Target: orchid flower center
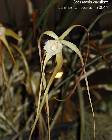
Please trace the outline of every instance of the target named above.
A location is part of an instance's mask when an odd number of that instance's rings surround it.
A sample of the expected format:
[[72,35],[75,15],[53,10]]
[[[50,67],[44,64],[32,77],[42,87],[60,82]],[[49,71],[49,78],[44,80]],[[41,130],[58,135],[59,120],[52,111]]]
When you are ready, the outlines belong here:
[[45,45],[44,48],[44,49],[46,52],[48,54],[52,56],[58,54],[56,53],[60,53],[62,51],[63,45],[59,42],[61,41],[55,40],[48,40]]

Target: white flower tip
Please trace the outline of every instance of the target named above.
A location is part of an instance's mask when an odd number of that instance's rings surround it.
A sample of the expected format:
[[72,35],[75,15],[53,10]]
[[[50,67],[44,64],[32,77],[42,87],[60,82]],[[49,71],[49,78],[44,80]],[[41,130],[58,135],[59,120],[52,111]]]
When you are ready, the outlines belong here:
[[0,26],[0,36],[4,35],[6,30],[5,29],[3,26]]

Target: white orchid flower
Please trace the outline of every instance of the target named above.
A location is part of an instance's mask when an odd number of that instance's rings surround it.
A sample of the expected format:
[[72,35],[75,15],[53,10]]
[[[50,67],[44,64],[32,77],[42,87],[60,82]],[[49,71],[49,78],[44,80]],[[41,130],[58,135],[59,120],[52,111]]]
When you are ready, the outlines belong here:
[[[56,75],[60,70],[63,64],[63,60],[62,51],[63,47],[65,47],[65,46],[69,48],[76,53],[79,57],[81,61],[82,66],[84,66],[84,64],[82,56],[80,51],[75,44],[72,43],[68,41],[64,40],[64,39],[71,31],[72,30],[77,26],[83,27],[79,25],[74,25],[69,28],[59,37],[52,31],[47,31],[43,33],[40,37],[38,42],[39,52],[41,64],[41,68],[42,76],[41,80],[39,96],[38,100],[38,104],[36,118],[31,131],[30,138],[28,139],[31,139],[31,136],[35,128],[36,124],[38,120],[43,107],[46,101],[46,96],[48,99],[48,94],[50,87],[53,82],[54,79]],[[54,56],[56,56],[56,60],[57,64],[55,68],[54,69],[53,74],[51,76],[50,81],[49,79],[48,84],[46,84],[45,73],[45,69],[47,62]],[[41,53],[40,43],[43,36],[43,35],[47,35],[53,38],[55,40],[48,40],[44,46],[45,54],[46,55],[43,63],[42,64]],[[94,118],[94,113],[91,99],[89,89],[89,87],[86,74],[85,67],[84,69],[84,73],[86,85],[89,98],[93,115]],[[44,88],[45,91],[41,102],[40,102],[42,87],[43,84]],[[95,126],[94,124],[94,128],[95,130]]]

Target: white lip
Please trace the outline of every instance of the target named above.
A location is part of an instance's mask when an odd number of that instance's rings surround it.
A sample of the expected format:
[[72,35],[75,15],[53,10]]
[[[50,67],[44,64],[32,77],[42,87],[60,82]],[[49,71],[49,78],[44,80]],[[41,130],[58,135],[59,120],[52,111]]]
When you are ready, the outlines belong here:
[[57,55],[56,54],[61,52],[63,47],[63,45],[57,40],[48,40],[45,45],[44,48],[45,51],[49,54],[53,56],[53,55]]

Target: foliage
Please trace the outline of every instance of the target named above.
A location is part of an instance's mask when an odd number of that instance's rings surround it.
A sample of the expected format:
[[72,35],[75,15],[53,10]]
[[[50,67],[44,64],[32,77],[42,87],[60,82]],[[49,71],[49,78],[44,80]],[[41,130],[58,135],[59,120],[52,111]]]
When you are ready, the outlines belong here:
[[[111,39],[112,35],[112,31],[101,31],[98,35],[94,36],[94,28],[99,20],[103,17],[111,13],[112,11],[110,10],[100,14],[96,18],[87,28],[81,25],[74,25],[73,18],[69,15],[73,15],[72,11],[66,12],[65,16],[61,22],[61,17],[56,28],[54,24],[54,29],[49,31],[45,31],[48,27],[50,10],[61,3],[57,0],[50,0],[37,21],[33,21],[27,32],[28,36],[23,36],[23,39],[11,29],[6,27],[1,24],[0,27],[0,139],[7,139],[8,136],[11,139],[45,139],[51,139],[61,140],[65,138],[67,139],[96,139],[100,139],[104,134],[107,135],[107,131],[106,127],[102,132],[100,121],[108,125],[108,135],[110,138],[112,128],[109,123],[112,113],[111,107],[112,107],[111,101],[112,81],[111,77],[112,73],[111,67],[112,59],[112,50],[111,48],[112,44]],[[61,71],[63,74],[56,80],[56,74]],[[61,129],[64,125],[64,129],[71,128],[67,130],[66,129],[67,135],[62,135],[66,130]],[[52,31],[54,31],[58,34],[62,33],[59,37]],[[62,32],[68,27],[70,27],[63,33]],[[67,22],[70,18],[71,23]],[[87,89],[88,96],[85,94]],[[78,32],[77,34],[76,28],[77,26]],[[90,124],[88,124],[88,120],[90,120]],[[81,135],[77,137],[77,133]],[[99,137],[99,133],[101,133],[101,137]],[[70,133],[69,130],[73,130]],[[90,134],[90,138],[89,138],[88,134]],[[98,118],[103,118],[102,120]],[[80,121],[77,119],[80,118]]]

